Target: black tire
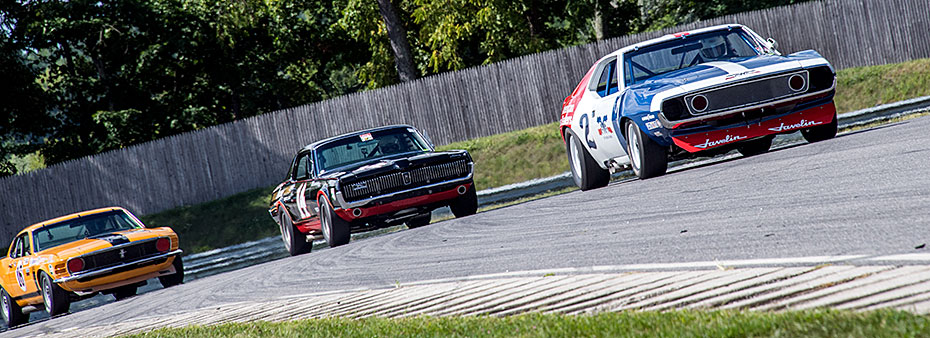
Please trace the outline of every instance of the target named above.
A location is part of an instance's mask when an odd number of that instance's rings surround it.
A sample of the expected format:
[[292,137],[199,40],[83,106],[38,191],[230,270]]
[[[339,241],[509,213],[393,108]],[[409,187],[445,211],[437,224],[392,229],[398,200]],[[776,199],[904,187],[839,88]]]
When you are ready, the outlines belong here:
[[774,135],[748,141],[742,143],[737,147],[737,151],[741,154],[746,157],[757,155],[768,152],[771,148],[772,142],[775,136]]
[[184,271],[183,262],[181,256],[175,256],[172,265],[175,269],[176,273],[169,275],[159,277],[159,280],[163,287],[166,288],[172,287],[183,283],[184,275]]
[[312,243],[307,241],[307,236],[300,232],[293,223],[289,213],[285,209],[284,207],[279,206],[278,209],[279,225],[283,242],[290,255],[293,256],[309,253],[312,248]]
[[473,182],[466,192],[452,201],[449,206],[454,216],[458,218],[469,216],[477,213],[478,205],[476,190],[475,184]]
[[349,243],[350,239],[350,226],[349,222],[344,220],[337,215],[330,204],[324,196],[319,200],[321,227],[324,238],[330,247],[337,247]]
[[627,121],[625,125],[627,144],[627,151],[630,158],[631,166],[635,174],[641,179],[646,179],[663,175],[667,172],[668,160],[667,149],[659,145],[647,135],[643,133],[637,125],[631,121]]
[[426,213],[424,214],[415,216],[405,221],[405,223],[409,229],[419,228],[430,224],[431,220],[431,213]]
[[136,295],[138,286],[134,285],[128,285],[120,287],[113,290],[112,295],[115,297],[116,301],[119,301]]
[[51,317],[67,313],[70,307],[70,298],[69,293],[56,284],[43,270],[39,275],[42,295],[45,309]]
[[15,303],[5,289],[0,288],[0,301],[2,310],[3,318],[8,328],[12,328],[28,322],[29,314],[23,314],[21,306]]
[[801,130],[801,133],[805,140],[811,143],[822,141],[834,138],[836,136],[838,127],[836,114],[834,114],[833,119],[830,123],[809,128]]
[[609,183],[610,177],[609,171],[600,167],[572,131],[567,129],[565,133],[566,145],[566,150],[573,178],[576,185],[583,191],[604,187]]

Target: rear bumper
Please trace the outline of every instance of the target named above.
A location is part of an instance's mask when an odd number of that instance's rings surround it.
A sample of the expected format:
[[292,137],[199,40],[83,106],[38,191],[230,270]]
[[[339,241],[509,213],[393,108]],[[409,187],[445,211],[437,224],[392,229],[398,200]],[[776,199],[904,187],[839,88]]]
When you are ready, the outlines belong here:
[[827,103],[819,105],[747,125],[685,135],[675,135],[671,137],[675,145],[690,153],[694,153],[711,149],[733,143],[769,135],[779,134],[831,123],[835,117],[836,113],[834,102],[831,98]]

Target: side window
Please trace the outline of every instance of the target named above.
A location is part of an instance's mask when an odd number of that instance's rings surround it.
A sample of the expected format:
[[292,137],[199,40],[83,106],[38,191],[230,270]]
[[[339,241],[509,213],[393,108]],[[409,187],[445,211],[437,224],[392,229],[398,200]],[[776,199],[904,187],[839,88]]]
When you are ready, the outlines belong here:
[[18,258],[26,255],[27,251],[27,244],[25,239],[27,234],[22,235],[17,237],[13,242],[11,246],[10,254],[10,258]]
[[309,160],[309,153],[301,155],[297,160],[295,167],[294,176],[293,176],[295,180],[302,180],[310,178],[311,164]]
[[598,94],[603,97],[618,92],[618,78],[616,70],[616,59],[609,61],[606,67],[603,68],[599,77],[596,89]]

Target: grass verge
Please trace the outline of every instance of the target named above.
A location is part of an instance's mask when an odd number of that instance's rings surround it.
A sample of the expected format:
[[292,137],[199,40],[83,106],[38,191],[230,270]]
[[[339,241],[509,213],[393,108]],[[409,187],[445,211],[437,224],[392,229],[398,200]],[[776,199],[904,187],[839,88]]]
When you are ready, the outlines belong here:
[[843,311],[819,310],[775,313],[716,311],[629,312],[578,316],[533,314],[507,317],[422,317],[399,319],[372,318],[358,319],[335,318],[293,321],[276,323],[261,322],[224,324],[215,326],[201,326],[176,329],[160,329],[132,337],[925,337],[930,330],[930,318],[899,311],[851,312]]
[[[266,213],[268,197],[273,187],[267,187],[238,194],[219,200],[198,205],[182,207],[142,217],[146,224],[171,226],[181,235],[182,248],[188,253],[195,253],[279,234],[276,225]],[[564,146],[558,131],[558,122],[442,146],[439,150],[452,149],[467,149],[475,159],[475,181],[479,189],[486,189],[538,178],[553,176],[568,170]],[[897,64],[846,69],[838,72],[836,102],[838,112],[842,113],[901,100],[930,95],[930,59],[920,59]]]

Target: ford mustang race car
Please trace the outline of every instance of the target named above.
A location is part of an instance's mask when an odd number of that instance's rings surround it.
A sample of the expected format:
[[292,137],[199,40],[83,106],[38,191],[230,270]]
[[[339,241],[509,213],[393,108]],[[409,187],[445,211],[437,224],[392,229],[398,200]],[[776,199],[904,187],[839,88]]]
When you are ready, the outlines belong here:
[[477,210],[477,197],[473,177],[473,161],[467,151],[459,150],[438,152],[413,126],[397,125],[365,130],[328,138],[311,144],[298,151],[283,182],[273,191],[268,212],[278,224],[285,245],[291,256],[310,252],[312,239],[323,238],[331,248],[348,243],[352,232],[366,231],[403,223],[412,228],[428,225],[431,220],[431,210],[448,205],[456,218],[474,214]]
[[52,316],[67,313],[72,301],[90,297],[99,292],[113,294],[117,300],[135,295],[138,286],[143,285],[147,279],[158,277],[165,288],[179,284],[183,281],[183,267],[180,255],[178,236],[169,228],[145,228],[137,218],[123,208],[111,207],[77,213],[56,218],[27,227],[14,238],[7,254],[0,262],[0,305],[5,322],[11,327],[27,322],[30,312],[41,306]]
[[608,184],[610,170],[623,168],[627,163],[640,179],[664,175],[670,160],[719,154],[736,149],[746,157],[768,151],[775,135],[799,131],[807,141],[814,142],[833,138],[837,131],[836,111],[833,101],[835,90],[835,70],[817,51],[807,50],[784,56],[779,53],[774,39],[765,40],[744,25],[730,24],[673,34],[625,47],[603,57],[592,66],[571,94],[563,102],[560,127],[575,183],[584,191]]

